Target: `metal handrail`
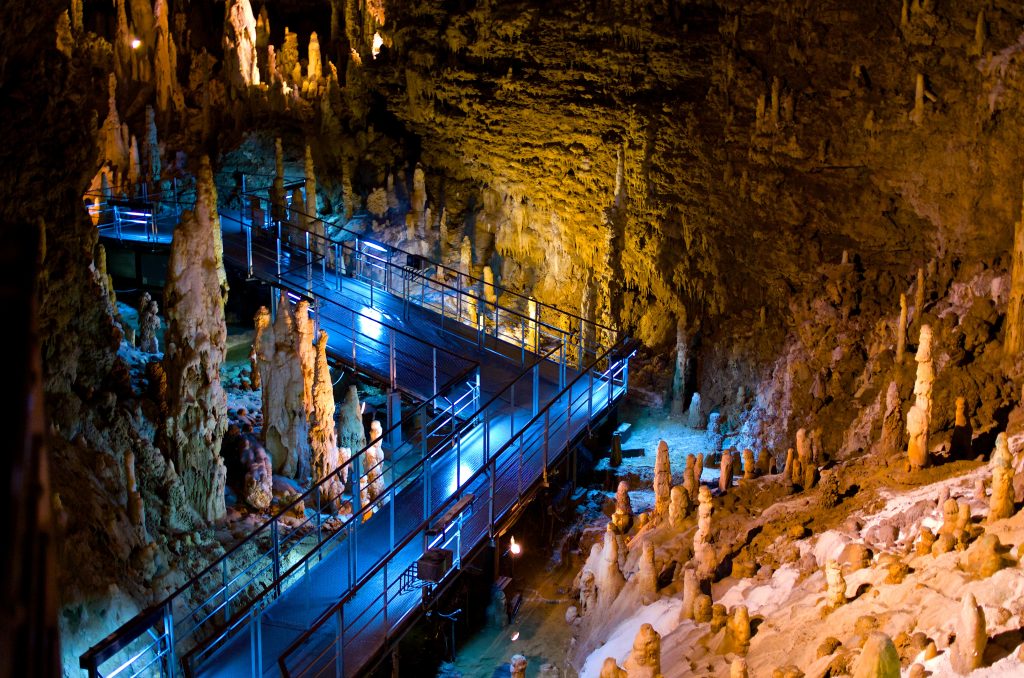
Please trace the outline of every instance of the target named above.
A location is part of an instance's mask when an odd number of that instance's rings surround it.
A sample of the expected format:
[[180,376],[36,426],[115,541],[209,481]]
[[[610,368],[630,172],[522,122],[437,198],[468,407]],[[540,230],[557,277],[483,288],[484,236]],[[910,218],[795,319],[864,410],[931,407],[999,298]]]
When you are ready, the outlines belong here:
[[[471,474],[450,497],[408,534],[402,541],[389,551],[388,557],[371,568],[343,595],[341,599],[324,612],[294,641],[283,651],[278,660],[279,668],[286,678],[290,676],[286,664],[287,658],[306,643],[312,636],[346,604],[352,600],[356,592],[380,572],[394,556],[407,546],[444,512],[451,503],[496,463],[503,453],[507,451],[522,433],[541,421],[564,395],[569,394],[569,405],[572,406],[572,390],[585,375],[589,375],[598,363],[605,359],[616,349],[627,344],[627,339],[623,337],[618,339],[615,345],[608,348],[551,399],[520,429],[518,435],[512,437],[485,460],[481,467]],[[614,367],[610,366],[601,376],[609,375],[609,388],[611,388],[611,373]]]
[[[302,210],[291,206],[274,203],[262,194],[269,191],[272,186],[267,186],[254,189],[250,188],[243,192],[244,196],[266,201],[269,207],[277,206],[304,218],[304,221],[314,220],[324,225],[326,233],[327,222],[318,216],[306,214]],[[590,325],[596,329],[617,335],[618,331],[549,304],[534,300],[538,307],[548,308],[557,313],[568,317],[582,324]],[[432,262],[435,266],[451,273],[463,275],[475,283],[484,284],[484,280],[463,272],[439,262]],[[530,297],[492,283],[493,288],[497,296],[508,294],[524,301],[529,301]],[[330,225],[343,231],[358,239],[367,240],[363,235],[351,229],[346,225],[331,223]],[[377,244],[390,250],[406,256],[417,256],[396,246],[373,241]],[[290,226],[317,236],[301,225],[294,225]],[[324,235],[324,239],[331,243],[338,242],[330,239]],[[513,312],[517,312],[512,309],[504,309]]]
[[[388,487],[376,498],[351,516],[342,529],[360,524],[363,520],[377,511],[379,506],[385,502],[392,490],[408,484],[419,472],[429,459],[450,450],[459,437],[470,432],[470,428],[477,423],[475,419],[490,406],[504,399],[502,396],[519,380],[550,358],[560,347],[555,347],[543,356],[537,356],[534,362],[520,373],[505,389],[494,395],[483,405],[479,407],[473,417],[466,420],[432,447],[431,451],[403,473],[397,479],[393,479]],[[251,601],[226,624],[223,632],[204,640],[191,649],[183,658],[183,664],[190,665],[193,657],[207,651],[210,646],[224,639],[244,619],[250,616],[250,610],[265,596],[261,595]],[[266,591],[273,591],[281,581],[285,580],[318,555],[319,546],[305,554],[288,569],[267,586]],[[298,504],[300,500],[296,500],[280,513],[285,513]],[[385,432],[373,442],[386,439],[389,432]],[[397,546],[389,550],[389,555],[400,549]],[[341,466],[331,474],[341,474]],[[332,476],[328,476],[321,483],[327,482]],[[354,583],[349,590],[357,588]]]

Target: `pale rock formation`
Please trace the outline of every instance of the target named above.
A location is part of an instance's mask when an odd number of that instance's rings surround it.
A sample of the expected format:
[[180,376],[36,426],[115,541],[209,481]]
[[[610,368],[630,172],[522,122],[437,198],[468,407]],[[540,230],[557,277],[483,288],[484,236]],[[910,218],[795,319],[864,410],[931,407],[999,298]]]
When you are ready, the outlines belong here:
[[827,604],[829,608],[834,609],[843,605],[847,602],[846,593],[846,582],[843,576],[841,567],[837,561],[830,559],[826,563],[825,572],[827,591]]
[[[356,386],[350,385],[342,402],[338,418],[338,426],[339,436],[338,441],[341,455],[339,463],[345,465],[353,452],[361,451],[367,445],[366,434],[363,424],[361,407]],[[346,465],[343,470],[343,480],[348,483],[348,469]]]
[[895,359],[898,364],[902,363],[905,352],[908,314],[906,294],[900,294],[900,314],[897,328],[896,345],[896,352]]
[[669,524],[676,529],[681,529],[688,514],[689,506],[689,497],[687,491],[681,486],[677,485],[672,488],[669,510]]
[[797,431],[796,438],[796,445],[797,457],[800,462],[802,469],[813,462],[813,456],[811,440],[805,428],[801,428]]
[[726,492],[732,486],[733,480],[734,460],[732,452],[729,449],[723,452],[720,464],[719,487],[720,492]]
[[743,476],[744,480],[752,480],[757,476],[757,472],[755,464],[755,459],[753,451],[748,448],[743,450]]
[[967,593],[963,598],[961,610],[956,625],[956,639],[950,650],[950,663],[953,669],[957,674],[964,675],[982,666],[983,662],[983,657],[988,640],[985,615],[982,609],[977,603],[973,594]]
[[164,297],[167,309],[166,349],[162,366],[167,376],[167,415],[163,425],[163,436],[169,457],[173,461],[188,503],[203,523],[218,520],[225,514],[224,493],[226,470],[219,452],[227,424],[227,404],[220,377],[220,370],[225,358],[227,335],[224,312],[227,290],[223,261],[216,192],[208,159],[203,157],[200,168],[195,209],[183,213],[181,222],[174,232],[169,259]]
[[258,64],[256,42],[256,21],[249,0],[229,0],[226,6],[223,42],[225,69],[230,84],[237,89],[244,89],[249,86],[261,84]]
[[637,576],[637,587],[642,603],[646,605],[653,603],[657,598],[657,578],[658,574],[656,569],[653,544],[648,541],[643,544]]
[[145,308],[140,313],[138,322],[139,326],[138,349],[146,353],[154,354],[159,352],[159,347],[157,335],[161,325],[161,321],[158,315],[158,303],[154,300],[149,300]]
[[342,482],[334,473],[340,462],[340,456],[334,420],[335,406],[332,381],[326,352],[328,337],[327,333],[321,329],[316,346],[315,370],[312,394],[313,406],[310,421],[311,462],[313,483],[320,483],[320,495],[324,502],[331,503],[340,498],[343,490]]
[[538,308],[536,300],[532,296],[528,298],[527,307],[527,312],[526,333],[524,339],[525,344],[528,350],[535,352],[539,352],[538,317]]
[[316,367],[317,353],[314,344],[314,323],[309,311],[309,302],[304,299],[296,304],[294,313],[295,325],[296,348],[300,362],[303,385],[303,401],[307,417],[311,415],[313,408],[312,392]]
[[[271,356],[268,352],[273,350],[273,342],[266,339],[271,331],[271,315],[269,309],[265,306],[260,306],[254,318],[255,333],[249,356],[250,360],[250,382],[253,390],[261,389],[262,379],[261,373],[264,366],[269,364]],[[264,412],[264,422],[266,420]]]
[[587,568],[582,571],[580,582],[580,605],[579,612],[582,617],[593,611],[596,607],[598,600],[598,594],[595,574]]
[[471,272],[472,260],[472,247],[469,235],[463,236],[460,248],[460,257],[459,270],[464,274],[468,274]]
[[365,449],[362,469],[363,475],[360,479],[361,502],[364,507],[375,501],[383,493],[384,487],[383,471],[384,457],[382,446],[383,442],[383,429],[380,421],[372,420],[369,433],[370,443]]
[[286,193],[284,185],[284,167],[282,139],[279,137],[275,139],[275,175],[269,193],[271,214],[274,221],[281,222],[287,220],[286,207]]
[[314,30],[310,36],[308,47],[307,56],[306,87],[304,93],[308,96],[316,96],[318,93],[317,85],[323,76],[321,50],[317,34]]
[[600,568],[597,574],[598,599],[602,609],[607,609],[614,601],[623,588],[625,581],[619,565],[618,543],[613,530],[610,524],[604,535],[604,544],[601,554]]
[[697,528],[694,538],[694,559],[698,580],[707,581],[711,579],[718,564],[714,548],[710,543],[711,527],[711,519],[713,511],[713,505],[710,490],[705,486],[701,484],[698,494],[698,521]]
[[735,657],[730,666],[730,678],[749,678],[746,658],[742,657]]
[[617,488],[616,495],[616,508],[612,517],[612,521],[619,533],[624,534],[628,532],[633,524],[634,516],[632,507],[628,492],[629,487],[627,481],[620,481]]
[[265,511],[270,507],[273,497],[273,472],[271,460],[263,447],[252,443],[247,437],[241,455],[241,461],[246,470],[243,489],[244,499],[247,504],[256,510]]
[[923,73],[917,73],[915,80],[915,88],[914,107],[910,114],[911,121],[918,125],[923,124],[924,114],[925,82]]
[[650,623],[645,623],[640,628],[635,638],[631,654],[625,665],[626,672],[629,678],[658,678],[661,674],[661,655],[660,636]]
[[510,674],[511,678],[525,678],[526,675],[527,661],[526,657],[520,654],[516,654],[511,657],[510,664]]
[[995,449],[992,454],[990,465],[992,469],[992,492],[990,500],[989,522],[1011,517],[1014,513],[1014,501],[1015,495],[1013,487],[1014,473],[1013,458],[1009,451],[1006,435],[1003,431],[997,436]]
[[707,623],[711,622],[712,616],[712,603],[711,598],[706,594],[700,593],[694,598],[693,613],[693,618],[696,623]]
[[1011,269],[1011,277],[1006,319],[1006,328],[1003,347],[1004,355],[1010,360],[1016,360],[1024,347],[1024,207],[1020,219],[1015,222]]
[[618,666],[615,659],[611,657],[607,657],[603,662],[599,676],[599,678],[628,678],[627,672]]
[[[177,49],[169,27],[169,9],[167,0],[155,0],[153,7],[155,30],[154,38],[153,77],[156,99],[156,108],[164,120],[171,112],[179,112],[185,109],[184,97],[177,76]],[[159,172],[150,174],[154,178],[159,176]],[[155,138],[155,123],[152,129]]]
[[915,403],[908,412],[906,428],[909,436],[908,451],[908,461],[912,469],[924,468],[928,462],[928,433],[931,417],[931,393],[934,376],[932,365],[931,344],[932,333],[929,325],[921,325],[919,344],[915,359],[918,364],[914,389]]
[[672,414],[679,417],[684,413],[683,406],[683,400],[685,393],[685,379],[687,370],[690,341],[685,310],[681,310],[677,315],[676,324],[676,345],[675,364],[672,385]]
[[688,410],[687,419],[687,424],[690,428],[697,429],[702,428],[703,424],[701,416],[701,401],[699,393],[695,392],[691,398]]
[[308,469],[309,451],[309,433],[302,364],[298,348],[298,340],[295,320],[287,295],[282,293],[272,333],[273,345],[269,370],[262,368],[264,416],[264,433],[266,449],[273,462],[275,473],[294,478],[301,470]]
[[696,457],[692,454],[687,454],[686,463],[683,474],[683,487],[687,494],[688,499],[691,501],[696,497],[699,483],[700,471],[696,464]]
[[127,512],[132,525],[139,527],[145,532],[145,514],[143,508],[143,501],[137,485],[135,455],[130,449],[124,457],[124,468],[126,480],[127,500]]
[[793,483],[800,478],[799,463],[793,448],[789,448],[787,451],[785,465],[783,471],[783,480],[788,483]]
[[489,309],[493,309],[497,302],[497,297],[494,284],[494,273],[492,269],[488,264],[483,267],[483,295]]
[[733,653],[744,655],[749,651],[751,632],[749,615],[747,607],[743,605],[738,605],[733,608],[726,623],[726,633],[724,641],[724,647],[727,653]]
[[312,156],[311,146],[307,143],[305,150],[304,170],[305,176],[305,202],[304,209],[306,216],[304,227],[312,234],[310,238],[310,247],[312,251],[322,255],[326,253],[325,229],[323,221],[318,218],[315,168]]
[[68,10],[64,10],[57,18],[56,29],[56,49],[69,59],[73,56],[75,41],[72,32],[72,24],[70,15]]
[[[421,166],[417,164],[413,173],[413,187],[411,197],[411,206],[413,211],[417,216],[417,222],[421,221],[426,209],[427,196],[425,185],[425,175]],[[419,223],[417,225],[421,227],[425,224]]]
[[889,636],[883,633],[875,631],[869,634],[859,656],[856,661],[852,676],[854,678],[898,678],[900,674],[900,659],[895,646]]
[[657,522],[667,517],[670,503],[671,483],[671,471],[668,444],[662,439],[658,445],[656,456],[654,472],[654,484],[655,504],[652,518]]
[[682,606],[680,612],[680,619],[694,619],[694,608],[697,596],[700,594],[700,585],[693,567],[684,567],[683,573]]

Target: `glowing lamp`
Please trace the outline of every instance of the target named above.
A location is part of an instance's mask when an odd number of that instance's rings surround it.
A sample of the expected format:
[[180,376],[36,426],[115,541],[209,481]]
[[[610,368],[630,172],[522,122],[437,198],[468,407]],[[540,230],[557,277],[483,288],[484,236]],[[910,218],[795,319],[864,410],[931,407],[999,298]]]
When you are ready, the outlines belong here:
[[513,535],[510,540],[510,545],[509,550],[512,555],[518,555],[522,552],[522,548],[520,544],[516,542],[516,541]]
[[371,50],[373,58],[376,58],[379,54],[384,41],[379,32],[375,32],[372,43],[372,47]]
[[134,49],[138,49],[141,45],[142,44],[140,39],[136,38],[134,38],[131,42],[131,47],[134,51]]
[[515,631],[512,635],[511,637],[511,641],[515,641],[519,639],[520,633],[519,631]]

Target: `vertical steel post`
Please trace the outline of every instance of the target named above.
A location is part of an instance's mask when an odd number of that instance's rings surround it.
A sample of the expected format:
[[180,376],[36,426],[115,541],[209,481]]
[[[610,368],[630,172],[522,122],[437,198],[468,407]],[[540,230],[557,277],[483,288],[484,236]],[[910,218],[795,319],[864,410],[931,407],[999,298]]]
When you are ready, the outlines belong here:
[[542,459],[542,477],[544,486],[548,486],[548,478],[549,440],[550,418],[550,408],[545,410],[543,436]]
[[437,382],[437,348],[433,346],[432,351],[432,373],[433,377],[432,386],[432,394],[436,395],[438,391]]
[[278,519],[276,518],[271,522],[273,570],[275,591],[277,596],[280,596],[280,562],[279,553],[280,545],[279,538]]
[[250,228],[245,230],[246,236],[246,244],[247,266],[247,275],[250,280],[253,276],[253,262],[252,239],[252,229]]
[[540,364],[539,362],[534,365],[533,372],[533,387],[532,410],[532,416],[536,416],[539,411],[539,399],[540,395],[539,391],[540,385]]

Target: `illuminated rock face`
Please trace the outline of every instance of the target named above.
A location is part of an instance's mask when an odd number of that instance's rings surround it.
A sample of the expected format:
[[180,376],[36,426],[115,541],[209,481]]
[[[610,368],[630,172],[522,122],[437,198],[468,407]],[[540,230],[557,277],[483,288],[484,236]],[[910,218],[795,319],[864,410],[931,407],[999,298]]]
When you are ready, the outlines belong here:
[[226,471],[219,452],[227,425],[226,398],[220,379],[220,368],[224,361],[227,335],[223,307],[227,297],[217,205],[217,198],[208,161],[204,158],[198,181],[198,196],[195,209],[184,213],[173,239],[164,294],[168,324],[163,368],[167,376],[167,414],[163,435],[189,505],[203,522],[214,521],[225,515],[224,490]]
[[223,45],[225,57],[225,66],[229,81],[234,87],[241,88],[261,83],[257,59],[256,40],[256,21],[249,0],[230,0],[226,7]]

